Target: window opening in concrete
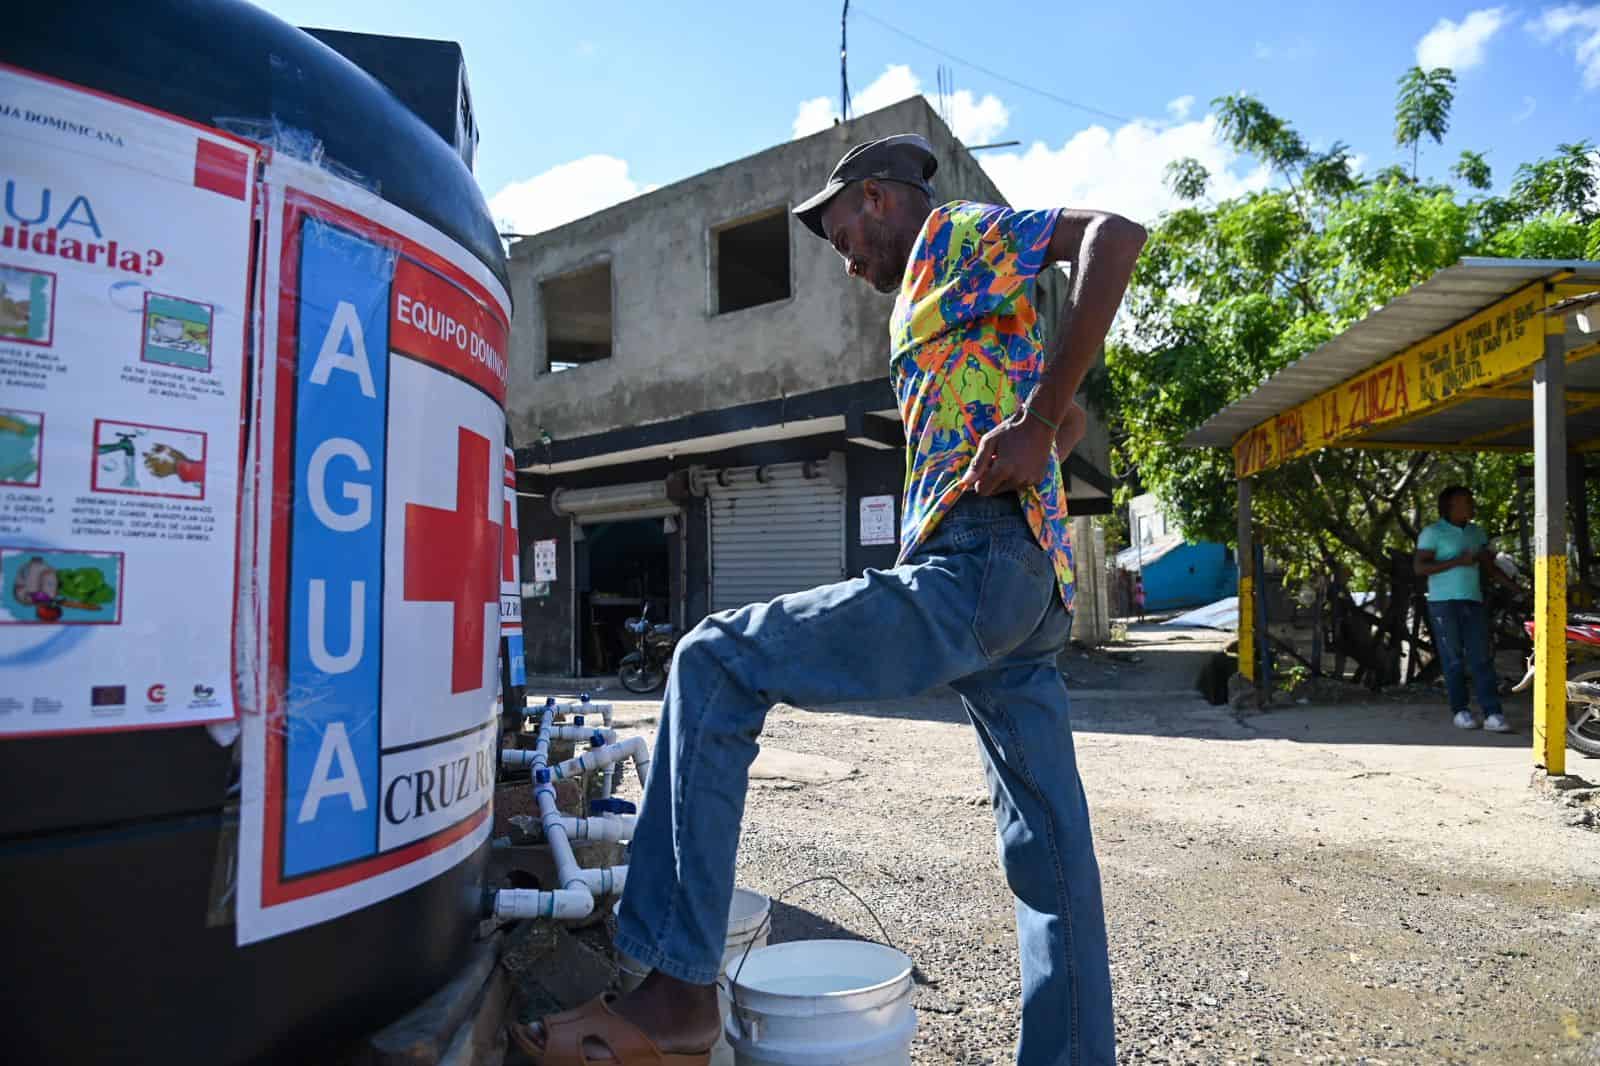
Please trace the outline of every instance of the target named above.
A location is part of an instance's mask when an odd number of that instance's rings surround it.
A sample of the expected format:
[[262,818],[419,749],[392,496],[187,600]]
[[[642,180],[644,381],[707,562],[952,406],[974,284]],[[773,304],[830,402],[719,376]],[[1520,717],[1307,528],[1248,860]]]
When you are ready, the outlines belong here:
[[611,267],[609,261],[541,282],[541,300],[544,316],[547,368],[551,372],[566,371],[577,366],[610,358],[613,353],[613,297]]
[[791,294],[789,235],[790,229],[787,209],[782,208],[751,220],[721,228],[714,233],[715,246],[717,313],[721,314],[787,299]]

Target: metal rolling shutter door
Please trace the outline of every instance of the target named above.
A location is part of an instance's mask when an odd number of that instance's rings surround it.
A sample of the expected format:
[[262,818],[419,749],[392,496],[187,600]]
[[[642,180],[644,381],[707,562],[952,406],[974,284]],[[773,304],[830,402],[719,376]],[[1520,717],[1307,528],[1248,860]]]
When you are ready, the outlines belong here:
[[782,479],[764,485],[710,486],[712,549],[712,611],[723,611],[770,600],[780,595],[840,581],[845,575],[845,491],[825,477],[810,479]]

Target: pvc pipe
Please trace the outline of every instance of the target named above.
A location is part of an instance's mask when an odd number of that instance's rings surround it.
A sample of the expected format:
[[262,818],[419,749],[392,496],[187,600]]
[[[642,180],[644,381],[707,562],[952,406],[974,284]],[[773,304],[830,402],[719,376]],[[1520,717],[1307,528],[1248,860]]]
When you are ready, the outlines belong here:
[[592,913],[595,903],[594,897],[585,889],[563,889],[550,892],[526,889],[502,889],[495,893],[493,909],[495,919],[546,918],[561,920],[575,920],[587,917]]
[[[594,770],[602,771],[602,798],[610,798],[620,782],[623,765],[629,757],[633,757],[642,785],[648,774],[649,759],[640,760],[629,753],[616,755],[615,751],[629,742],[625,741],[620,744],[606,745],[552,768],[554,779],[567,779]],[[546,766],[536,750],[520,749],[503,749],[501,753],[502,765],[509,769]],[[642,745],[644,738],[631,738]]]
[[[589,819],[573,818],[561,814],[556,804],[554,776],[548,773],[548,746],[553,734],[556,702],[549,699],[539,712],[541,723],[539,739],[533,751],[509,751],[501,753],[503,766],[531,766],[536,783],[534,791],[542,825],[561,887],[550,892],[515,888],[496,891],[493,911],[497,918],[543,917],[567,920],[581,919],[592,913],[597,898],[621,894],[626,884],[627,865],[589,870],[579,867],[572,852],[569,835],[584,839],[621,839],[624,832],[631,835],[634,820],[621,815]],[[615,745],[633,752],[633,745]]]
[[601,715],[605,726],[610,727],[613,722],[614,707],[610,702],[586,700],[577,700],[557,701],[552,697],[541,703],[536,701],[536,697],[529,697],[528,704],[524,709],[523,714],[528,717],[538,717],[552,707],[557,713],[586,715],[597,713]]
[[554,787],[551,783],[536,787],[535,793],[541,810],[541,819],[562,888],[582,888],[596,897],[621,894],[625,883],[627,866],[587,869],[578,865],[572,852],[568,835],[562,823],[563,817],[555,807]]
[[580,742],[588,742],[596,734],[601,735],[603,744],[616,744],[618,735],[614,729],[607,727],[593,727],[586,725],[557,724],[552,727],[552,739]]
[[553,779],[560,780],[614,765],[626,759],[632,759],[642,787],[647,784],[650,759],[648,746],[642,736],[634,736],[619,742],[591,750],[551,768]]
[[[560,824],[570,841],[618,842],[632,839],[637,817],[633,815],[607,815],[584,818],[559,815]],[[533,825],[538,824],[543,832],[544,822],[526,814],[510,818],[510,822],[531,835]]]
[[[535,785],[534,795],[539,808],[541,821],[562,889],[581,887],[598,896],[620,893],[625,882],[626,866],[586,870],[578,865],[572,852],[562,813],[557,806],[553,775],[549,775],[544,782]],[[553,723],[554,709],[547,704],[539,742],[535,747],[534,774],[537,783],[541,770],[547,769],[548,730]]]

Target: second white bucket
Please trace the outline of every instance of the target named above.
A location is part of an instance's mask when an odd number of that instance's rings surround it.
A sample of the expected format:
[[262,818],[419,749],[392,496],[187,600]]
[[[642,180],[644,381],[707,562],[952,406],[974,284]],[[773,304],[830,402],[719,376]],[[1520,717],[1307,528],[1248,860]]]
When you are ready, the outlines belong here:
[[916,1031],[911,958],[898,950],[875,943],[848,940],[796,941],[752,950],[732,985],[735,1007],[725,1022],[725,1034],[739,1066],[910,1066],[910,1047]]
[[[722,965],[723,975],[729,977],[738,969],[748,947],[752,953],[767,945],[770,932],[770,901],[768,897],[748,889],[736,888],[731,904]],[[718,994],[724,1031],[713,1051],[712,1066],[732,1066],[735,1060],[725,1034],[731,1003],[723,983],[719,981]]]
[[731,901],[722,967],[724,974],[731,974],[748,946],[753,950],[767,946],[770,929],[770,900],[766,896],[748,889],[736,888]]

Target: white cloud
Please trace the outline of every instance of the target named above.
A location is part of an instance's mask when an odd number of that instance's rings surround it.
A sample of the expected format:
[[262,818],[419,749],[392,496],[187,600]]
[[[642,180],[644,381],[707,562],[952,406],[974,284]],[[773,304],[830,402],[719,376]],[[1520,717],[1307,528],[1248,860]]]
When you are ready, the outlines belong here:
[[1078,132],[1056,149],[1038,141],[1021,153],[985,154],[982,165],[1010,202],[1022,207],[1073,206],[1117,211],[1139,221],[1149,222],[1179,203],[1164,184],[1167,164],[1187,156],[1199,160],[1211,173],[1209,196],[1220,200],[1267,187],[1272,177],[1265,168],[1253,167],[1220,140],[1213,115],[1174,124],[1142,118],[1112,130],[1096,124]]
[[1586,6],[1578,4],[1569,4],[1547,9],[1529,23],[1529,29],[1547,43],[1563,38],[1570,39],[1582,77],[1584,88],[1590,90],[1600,88],[1600,6]]
[[949,116],[952,129],[965,144],[982,144],[994,141],[1005,129],[1009,122],[1009,112],[1003,103],[992,94],[987,94],[978,100],[971,91],[962,89],[955,92],[949,96]]
[[1442,17],[1419,41],[1416,48],[1416,64],[1425,69],[1447,67],[1459,73],[1480,65],[1484,59],[1487,44],[1508,20],[1505,8],[1495,7],[1471,12],[1459,22]]
[[[1196,157],[1211,173],[1210,195],[1220,200],[1269,185],[1270,172],[1252,166],[1220,141],[1213,116],[1192,119],[1196,97],[1186,94],[1169,101],[1164,118],[1139,119],[1112,130],[1098,124],[1081,130],[1057,148],[1037,141],[1025,150],[983,153],[979,161],[1010,202],[1022,206],[1083,206],[1118,211],[1141,221],[1150,221],[1179,203],[1165,187],[1166,165],[1183,157]],[[978,100],[969,90],[960,90],[947,97],[953,131],[967,145],[997,140],[1009,123],[1009,112],[1002,100],[989,94]],[[854,113],[865,113],[921,93],[921,82],[907,65],[893,65],[852,99]],[[829,128],[837,112],[836,102],[826,96],[801,102],[792,127],[796,138]]]
[[[992,141],[1004,131],[1009,121],[1009,111],[998,97],[988,94],[978,98],[971,90],[961,89],[948,96],[949,121],[954,134],[966,144],[980,144]],[[920,80],[908,65],[897,64],[890,66],[876,79],[859,92],[852,94],[852,113],[860,115],[883,108],[921,94],[937,109],[938,99],[923,92]],[[839,111],[836,99],[824,96],[805,100],[799,104],[792,128],[793,137],[800,138],[830,127]]]
[[641,184],[630,176],[628,163],[620,158],[596,154],[553,167],[533,177],[506,185],[489,200],[490,211],[501,231],[530,234],[553,228],[652,190],[657,186]]

